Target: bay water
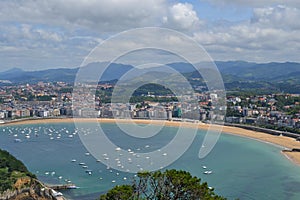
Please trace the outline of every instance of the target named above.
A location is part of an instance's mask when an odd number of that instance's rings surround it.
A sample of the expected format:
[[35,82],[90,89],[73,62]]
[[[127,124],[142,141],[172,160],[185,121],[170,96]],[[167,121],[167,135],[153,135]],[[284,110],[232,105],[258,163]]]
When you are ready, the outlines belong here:
[[[222,134],[216,145],[209,155],[202,159],[197,158],[206,131],[198,130],[195,140],[182,157],[164,169],[179,169],[188,171],[193,175],[200,178],[214,188],[216,193],[231,199],[255,199],[264,200],[275,199],[300,200],[300,167],[288,160],[281,152],[281,147],[242,137],[226,134]],[[116,185],[131,184],[134,174],[116,170],[106,166],[90,155],[82,143],[78,135],[82,131],[87,134],[98,131],[89,128],[91,124],[85,122],[85,130],[78,130],[73,123],[43,123],[41,124],[15,125],[5,125],[0,127],[0,148],[8,151],[23,162],[31,172],[35,173],[39,179],[49,184],[63,184],[72,183],[80,188],[64,191],[64,195],[70,199],[96,199],[101,194]],[[173,138],[177,131],[177,127],[164,127],[159,134],[146,139],[133,137],[123,133],[116,124],[105,123],[100,125],[109,139],[123,149],[130,149],[135,152],[149,152],[165,146]],[[213,172],[210,174],[203,174],[208,170]]]

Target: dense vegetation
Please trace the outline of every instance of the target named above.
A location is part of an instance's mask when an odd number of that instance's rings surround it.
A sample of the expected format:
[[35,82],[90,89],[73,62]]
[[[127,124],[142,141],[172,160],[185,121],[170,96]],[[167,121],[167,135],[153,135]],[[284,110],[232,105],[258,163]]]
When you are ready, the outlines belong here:
[[[178,101],[178,100],[174,95],[171,90],[161,85],[157,84],[149,83],[151,84],[146,84],[136,89],[132,95],[130,99],[130,103],[136,103],[145,101],[158,102],[171,102]],[[112,94],[114,88],[105,88],[101,87],[103,88],[97,88],[96,93],[96,97],[100,98],[102,103],[110,103]]]
[[28,177],[35,178],[35,175],[31,174],[27,169],[22,162],[18,160],[6,151],[0,149],[0,194],[8,189],[13,189],[13,185],[14,185],[18,178],[24,177]]
[[189,172],[183,171],[172,170],[168,170],[164,172],[157,171],[155,172],[142,172],[138,173],[137,178],[133,181],[132,185],[125,185],[117,186],[110,190],[104,195],[100,196],[100,200],[139,200],[143,199],[152,200],[168,200],[172,199],[177,200],[182,200],[186,199],[191,200],[224,200],[226,199],[215,194],[212,189],[209,188],[206,182],[201,183],[201,179],[192,176]]

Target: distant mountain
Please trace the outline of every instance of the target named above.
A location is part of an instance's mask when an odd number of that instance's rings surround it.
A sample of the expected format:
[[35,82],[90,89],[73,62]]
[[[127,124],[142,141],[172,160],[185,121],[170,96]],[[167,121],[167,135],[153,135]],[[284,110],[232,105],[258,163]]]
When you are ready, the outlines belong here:
[[[82,68],[80,71],[80,78],[83,78],[84,80],[99,81],[108,81],[118,79],[124,74],[134,67],[130,65],[119,64],[117,63],[110,63],[104,62],[100,63],[98,62],[96,63],[91,63],[83,67]],[[104,69],[106,70],[103,72],[101,77],[98,77],[102,71]],[[91,77],[95,77],[98,79],[96,80],[91,80]],[[78,69],[78,67],[76,72],[77,74]]]
[[[226,88],[230,90],[241,89],[267,89],[282,91],[300,92],[300,63],[287,62],[285,63],[266,63],[260,64],[251,62],[239,61],[230,61],[226,62],[220,61],[216,62],[217,67],[222,75]],[[4,82],[6,85],[9,81],[13,84],[24,83],[35,83],[41,81],[47,81],[51,82],[62,81],[72,83],[74,83],[79,68],[69,69],[62,68],[37,71],[24,71],[17,68],[12,69],[4,72],[0,72],[0,84]],[[134,66],[121,64],[113,63],[112,62],[106,70],[99,81],[107,81],[116,80],[135,67]],[[199,73],[195,72],[194,68],[191,64],[181,62],[166,64],[169,66],[190,79],[192,84],[197,83],[195,78],[200,77]],[[91,80],[91,77],[99,78],[95,75],[99,74],[99,71],[108,65],[108,63],[98,63],[91,63],[81,68],[81,77],[85,80]],[[137,69],[133,75],[129,73],[127,78],[133,78],[134,76],[138,76],[144,72],[141,70]],[[201,63],[202,67],[206,65],[205,63]],[[158,69],[156,73],[160,73]],[[148,71],[145,68],[144,71]]]
[[194,66],[188,63],[179,62],[175,63],[171,63],[166,65],[172,68],[181,73],[187,73],[195,71],[195,68],[193,67]]
[[[73,83],[79,68],[75,68],[71,69],[64,68],[52,69],[36,71],[24,71],[18,68],[14,68],[4,72],[0,72],[0,80],[8,80],[14,84],[25,83],[35,83],[40,81],[49,82],[55,82],[62,81],[70,83]],[[106,70],[101,77],[101,81],[107,81],[111,80],[118,79],[126,72],[133,68],[132,66],[120,64],[112,63]],[[82,71],[84,71],[83,77],[88,80],[92,73],[94,75],[100,68],[104,68],[109,63],[92,63],[84,66]]]
[[[267,80],[272,82],[273,81],[286,80],[290,77],[287,77],[294,74],[300,72],[300,63],[287,62],[283,63],[274,63],[276,62],[260,64],[241,61],[231,61],[229,62],[216,62],[216,64],[221,73],[224,74],[232,75],[248,80],[262,80],[266,81]],[[299,76],[296,77],[300,80]]]

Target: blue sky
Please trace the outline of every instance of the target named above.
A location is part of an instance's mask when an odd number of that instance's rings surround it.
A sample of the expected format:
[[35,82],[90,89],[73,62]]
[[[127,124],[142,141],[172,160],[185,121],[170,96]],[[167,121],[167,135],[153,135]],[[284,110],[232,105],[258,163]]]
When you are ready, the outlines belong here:
[[213,60],[242,60],[254,62],[300,62],[300,25],[299,21],[300,15],[300,2],[296,0],[254,0],[250,1],[238,0],[149,0],[142,1],[138,0],[63,0],[29,0],[25,1],[21,0],[1,0],[0,5],[0,72],[15,67],[27,70],[35,70],[53,68],[71,68],[79,66],[92,49],[108,38],[120,32],[135,28],[152,27],[159,27],[172,29],[184,33],[200,44],[209,54]]

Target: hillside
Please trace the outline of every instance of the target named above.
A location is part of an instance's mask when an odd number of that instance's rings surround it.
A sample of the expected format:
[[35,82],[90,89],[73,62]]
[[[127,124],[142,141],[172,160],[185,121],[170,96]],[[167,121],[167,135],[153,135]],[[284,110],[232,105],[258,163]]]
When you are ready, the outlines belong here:
[[42,200],[52,200],[51,191],[47,188],[44,187],[42,183],[37,180],[35,175],[29,172],[24,164],[11,155],[6,151],[0,149],[0,200]]
[[[254,63],[242,61],[232,61],[224,62],[216,61],[216,65],[222,75],[225,85],[226,91],[238,91],[243,90],[250,91],[258,89],[268,92],[277,92],[300,93],[300,63],[294,63],[290,62],[282,63],[277,63],[273,62],[269,63]],[[40,81],[53,82],[62,81],[70,83],[74,83],[79,68],[69,69],[62,68],[37,71],[25,71],[15,68],[4,72],[0,72],[0,84],[4,85],[26,83],[36,83]],[[133,66],[121,64],[112,63],[103,74],[99,81],[109,81],[119,79],[124,74],[133,68]],[[191,80],[199,77],[199,73],[195,73],[193,66],[187,63],[181,63],[170,63],[169,66],[185,76],[191,81],[191,84],[199,84],[199,82]],[[103,69],[109,63],[91,63],[83,67],[85,74],[81,74],[81,78],[86,81],[88,80],[96,74],[99,74],[99,70]],[[138,76],[139,70],[136,70],[136,76]]]

